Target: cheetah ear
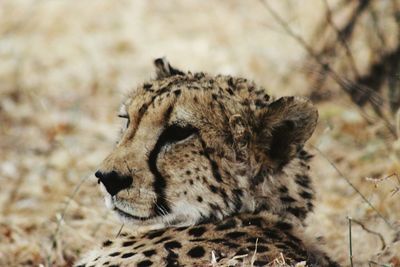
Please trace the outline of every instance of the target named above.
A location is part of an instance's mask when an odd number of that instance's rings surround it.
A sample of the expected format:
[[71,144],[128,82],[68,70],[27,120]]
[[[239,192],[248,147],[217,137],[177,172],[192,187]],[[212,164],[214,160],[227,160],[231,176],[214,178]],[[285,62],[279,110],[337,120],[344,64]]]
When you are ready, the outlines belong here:
[[162,79],[170,76],[179,75],[184,75],[184,72],[171,66],[167,60],[165,59],[167,58],[158,58],[154,60],[154,63],[156,70],[157,79]]
[[317,109],[313,105],[308,99],[301,97],[282,97],[273,102],[257,114],[259,127],[259,143],[266,154],[274,169],[282,168],[285,164],[289,162],[303,146],[306,141],[310,138],[315,129],[317,123],[318,115]]

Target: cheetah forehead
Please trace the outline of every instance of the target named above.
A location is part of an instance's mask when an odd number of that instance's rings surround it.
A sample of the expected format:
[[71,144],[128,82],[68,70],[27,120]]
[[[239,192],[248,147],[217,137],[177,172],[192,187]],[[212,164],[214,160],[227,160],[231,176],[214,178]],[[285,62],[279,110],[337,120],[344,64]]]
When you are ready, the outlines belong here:
[[[146,109],[149,107],[157,108],[157,104],[166,99],[173,99],[173,109],[178,119],[187,120],[193,119],[194,114],[204,114],[208,119],[224,114],[230,115],[254,113],[258,109],[266,108],[273,100],[263,87],[258,87],[252,82],[245,79],[222,75],[213,76],[203,73],[182,73],[178,75],[153,80],[145,83],[132,91],[124,101],[121,108],[121,112],[132,110],[130,106],[141,106]],[[132,108],[136,112],[141,111],[136,108]]]

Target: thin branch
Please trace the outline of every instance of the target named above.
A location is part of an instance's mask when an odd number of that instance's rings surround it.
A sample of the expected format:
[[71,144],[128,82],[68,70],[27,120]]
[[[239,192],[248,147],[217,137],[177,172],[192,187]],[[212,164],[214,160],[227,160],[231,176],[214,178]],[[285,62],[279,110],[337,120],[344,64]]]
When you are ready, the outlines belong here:
[[337,37],[338,40],[339,38],[340,43],[346,51],[346,55],[349,60],[352,69],[356,77],[359,77],[359,73],[356,66],[354,58],[348,45],[347,42],[339,28],[336,25],[333,20],[332,12],[328,3],[327,0],[323,0],[324,3],[326,8],[327,17],[327,21],[330,26],[335,30]]
[[350,266],[353,267],[353,261],[352,244],[352,226],[351,228],[352,219],[351,217],[347,217],[349,224],[348,223],[349,229],[349,254],[350,262]]
[[117,239],[120,235],[123,229],[124,225],[124,224],[123,222],[116,236]]
[[[393,136],[397,138],[396,132],[394,127],[382,113],[379,108],[382,104],[383,100],[374,90],[365,85],[360,86],[356,83],[347,79],[344,79],[326,63],[321,59],[320,55],[317,55],[311,47],[301,36],[297,34],[292,30],[288,24],[268,3],[268,1],[260,0],[263,5],[271,15],[281,26],[287,33],[291,37],[297,41],[307,52],[320,66],[324,70],[326,70],[330,77],[346,92],[351,96],[354,102],[353,96],[355,91],[364,91],[363,95],[367,97],[369,101],[372,105],[376,114],[385,122],[385,125]],[[357,14],[363,10],[370,1],[363,0],[360,5],[357,9]],[[345,31],[343,28],[343,32]]]
[[389,228],[395,230],[395,229],[392,225],[377,209],[364,195],[350,180],[349,178],[344,175],[328,157],[317,147],[316,146],[312,146],[325,160],[329,162],[329,163],[336,171],[353,189],[368,205],[369,206],[373,209],[382,220],[386,223]]
[[355,219],[351,219],[352,221],[353,222],[357,224],[362,227],[362,229],[371,234],[378,236],[382,244],[381,250],[385,249],[386,248],[386,244],[384,239],[382,235],[379,233],[369,229],[361,222]]
[[56,239],[59,232],[61,228],[61,224],[64,219],[67,209],[74,198],[84,183],[91,175],[91,174],[92,173],[88,174],[84,177],[81,180],[78,184],[74,189],[70,196],[69,196],[67,201],[64,207],[58,220],[57,225],[52,237],[52,242],[53,248],[56,248]]

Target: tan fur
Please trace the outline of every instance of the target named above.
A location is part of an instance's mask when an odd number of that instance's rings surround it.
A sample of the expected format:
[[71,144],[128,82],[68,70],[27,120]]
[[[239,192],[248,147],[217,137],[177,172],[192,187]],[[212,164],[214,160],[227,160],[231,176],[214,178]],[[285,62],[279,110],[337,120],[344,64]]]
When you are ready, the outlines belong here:
[[[303,222],[308,212],[312,210],[313,190],[308,174],[310,156],[303,150],[303,146],[314,130],[317,119],[317,111],[308,100],[298,97],[285,97],[275,100],[266,94],[265,90],[244,79],[227,76],[211,76],[201,73],[184,73],[174,68],[162,58],[155,61],[158,78],[139,87],[128,97],[122,109],[129,122],[113,152],[105,159],[98,173],[108,206],[116,211],[123,220],[134,225],[151,225],[164,229],[162,236],[168,238],[164,241],[147,239],[146,235],[131,238],[143,245],[139,248],[120,246],[127,238],[115,241],[112,245],[93,253],[87,260],[100,266],[105,262],[129,266],[150,263],[154,266],[191,266],[196,263],[203,264],[210,262],[212,250],[220,253],[219,264],[225,264],[241,249],[248,248],[250,240],[262,239],[260,243],[269,248],[258,255],[264,263],[283,253],[289,262],[308,259],[310,263],[326,265],[330,261],[323,254],[311,248],[301,235]],[[207,229],[200,240],[192,241],[189,232],[200,224]],[[188,250],[199,245],[206,251],[202,257],[190,257]],[[219,232],[214,229],[230,220],[235,221],[235,228]],[[211,241],[220,235],[236,245],[228,246]],[[179,241],[180,246],[169,250],[166,243],[172,239]],[[229,240],[229,232],[243,232],[238,240]],[[131,253],[126,257],[109,257],[113,250],[122,253]],[[144,250],[155,249],[157,255],[144,256]],[[249,227],[244,222],[255,220],[261,222]],[[180,255],[175,259],[168,258],[169,252]],[[267,236],[272,232],[277,235],[278,239]],[[182,139],[174,140],[182,134]]]

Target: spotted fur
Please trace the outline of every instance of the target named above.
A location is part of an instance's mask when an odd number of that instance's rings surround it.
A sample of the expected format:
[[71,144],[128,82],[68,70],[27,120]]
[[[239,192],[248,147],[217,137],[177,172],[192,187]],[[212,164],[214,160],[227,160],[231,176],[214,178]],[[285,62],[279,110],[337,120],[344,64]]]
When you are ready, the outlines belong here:
[[321,266],[336,265],[302,236],[304,220],[313,207],[314,191],[308,174],[310,155],[302,148],[313,132],[317,121],[317,110],[307,99],[299,97],[284,97],[275,99],[266,94],[264,89],[245,79],[221,75],[213,76],[203,73],[185,73],[173,67],[165,59],[157,59],[155,63],[157,71],[157,78],[140,86],[131,93],[122,107],[120,116],[128,120],[120,140],[114,150],[105,160],[96,175],[105,194],[106,205],[117,213],[122,220],[130,225],[146,225],[160,229],[135,236],[128,235],[112,241],[106,241],[101,249],[93,251],[80,265],[89,266],[205,266],[213,261],[226,266],[237,255],[257,253],[254,266],[263,266],[283,254],[289,264],[305,260],[311,265]]

